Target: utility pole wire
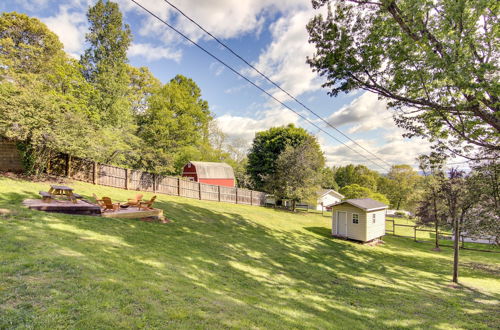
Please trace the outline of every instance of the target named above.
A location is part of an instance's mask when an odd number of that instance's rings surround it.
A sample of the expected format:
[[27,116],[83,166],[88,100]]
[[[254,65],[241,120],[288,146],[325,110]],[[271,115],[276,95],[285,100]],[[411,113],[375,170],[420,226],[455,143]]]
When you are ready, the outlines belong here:
[[186,18],[211,37],[218,43],[251,68],[270,83],[311,113],[343,136],[374,157],[389,166],[393,166],[392,165],[373,153],[351,138],[329,122],[323,118],[310,108],[276,83],[258,69],[237,53],[231,48],[208,31],[198,23],[186,14],[180,9],[169,1],[168,0],[164,0],[165,2]]
[[138,6],[174,31],[180,35],[195,46],[220,63],[234,73],[239,76],[252,85],[268,96],[273,99],[284,107],[291,111],[313,126],[317,128],[326,134],[352,151],[358,154],[370,162],[386,171],[388,169],[384,167],[373,161],[367,157],[356,150],[352,148],[345,143],[324,130],[313,122],[281,101],[245,76],[210,52],[206,49],[194,41],[170,24],[152,12],[141,4],[134,0],[130,0]]

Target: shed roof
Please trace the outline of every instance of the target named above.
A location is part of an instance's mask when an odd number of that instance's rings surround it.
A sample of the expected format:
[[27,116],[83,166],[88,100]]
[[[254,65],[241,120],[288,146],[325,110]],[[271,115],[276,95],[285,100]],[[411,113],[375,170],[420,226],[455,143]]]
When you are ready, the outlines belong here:
[[198,178],[211,179],[234,179],[234,172],[232,167],[226,163],[213,162],[209,162],[191,161],[190,163],[195,166]]
[[365,211],[370,211],[389,208],[386,204],[385,204],[370,198],[363,198],[361,199],[350,199],[342,201],[342,202],[331,205],[330,206],[340,205],[346,203],[350,204],[351,205],[364,210]]

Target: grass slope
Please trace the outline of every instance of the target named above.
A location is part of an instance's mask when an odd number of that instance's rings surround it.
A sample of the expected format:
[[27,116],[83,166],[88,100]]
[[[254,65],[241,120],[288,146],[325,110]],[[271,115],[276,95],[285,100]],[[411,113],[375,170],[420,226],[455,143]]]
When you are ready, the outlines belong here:
[[[11,214],[0,215],[0,328],[138,328],[142,327],[197,328],[401,328],[500,328],[498,317],[500,294],[500,255],[467,251],[462,252],[461,288],[450,287],[451,249],[433,253],[430,245],[415,243],[406,238],[386,237],[386,245],[372,247],[330,238],[330,219],[316,214],[295,214],[263,208],[195,200],[161,195],[157,204],[173,222],[167,225],[129,220],[43,213],[19,207],[22,200],[48,188],[48,183],[36,183],[0,177],[0,208],[11,209]],[[93,193],[110,196],[115,200],[124,200],[134,192],[75,182],[71,184],[79,193],[89,197]]]

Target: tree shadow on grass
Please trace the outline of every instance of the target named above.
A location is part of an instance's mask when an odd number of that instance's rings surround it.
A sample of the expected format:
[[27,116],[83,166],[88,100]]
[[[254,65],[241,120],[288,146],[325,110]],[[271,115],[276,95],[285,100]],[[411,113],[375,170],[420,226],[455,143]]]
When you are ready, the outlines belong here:
[[[81,307],[59,312],[65,315],[73,311],[79,321],[100,309],[114,311],[133,322],[138,322],[141,313],[126,315],[128,308],[141,309],[161,325],[171,322],[175,325],[190,326],[205,324],[221,327],[336,327],[342,324],[360,328],[397,326],[432,327],[440,322],[459,326],[477,324],[492,325],[496,298],[478,291],[460,290],[445,290],[448,274],[448,261],[427,256],[412,256],[407,241],[392,239],[389,248],[367,248],[351,242],[331,239],[329,229],[321,227],[304,227],[305,231],[271,229],[232,211],[216,211],[183,202],[165,202],[160,200],[155,206],[163,209],[173,223],[166,225],[144,223],[132,220],[49,214],[37,217],[30,228],[19,222],[9,221],[11,236],[7,239],[13,254],[19,246],[33,250],[33,257],[45,262],[44,266],[30,267],[30,261],[6,264],[9,279],[24,268],[29,276],[50,277],[49,272],[73,289],[79,283],[88,283],[82,290],[71,290]],[[100,295],[108,296],[113,294],[95,307],[88,306]],[[18,201],[19,194],[0,194],[5,200]],[[481,309],[466,319],[461,315],[468,309]],[[55,239],[49,246],[42,245],[50,238]],[[116,320],[112,319],[108,325],[117,326]],[[35,315],[41,318],[40,310]],[[40,290],[45,284],[39,283]],[[36,241],[42,235],[44,239]]]

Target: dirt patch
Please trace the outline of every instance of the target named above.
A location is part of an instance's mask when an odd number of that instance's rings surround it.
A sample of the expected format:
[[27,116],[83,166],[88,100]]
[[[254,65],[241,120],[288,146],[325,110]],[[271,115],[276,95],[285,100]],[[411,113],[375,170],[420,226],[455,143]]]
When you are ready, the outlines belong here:
[[385,242],[379,239],[374,239],[376,240],[373,240],[369,242],[363,244],[363,245],[368,246],[376,246],[380,245],[385,244]]

